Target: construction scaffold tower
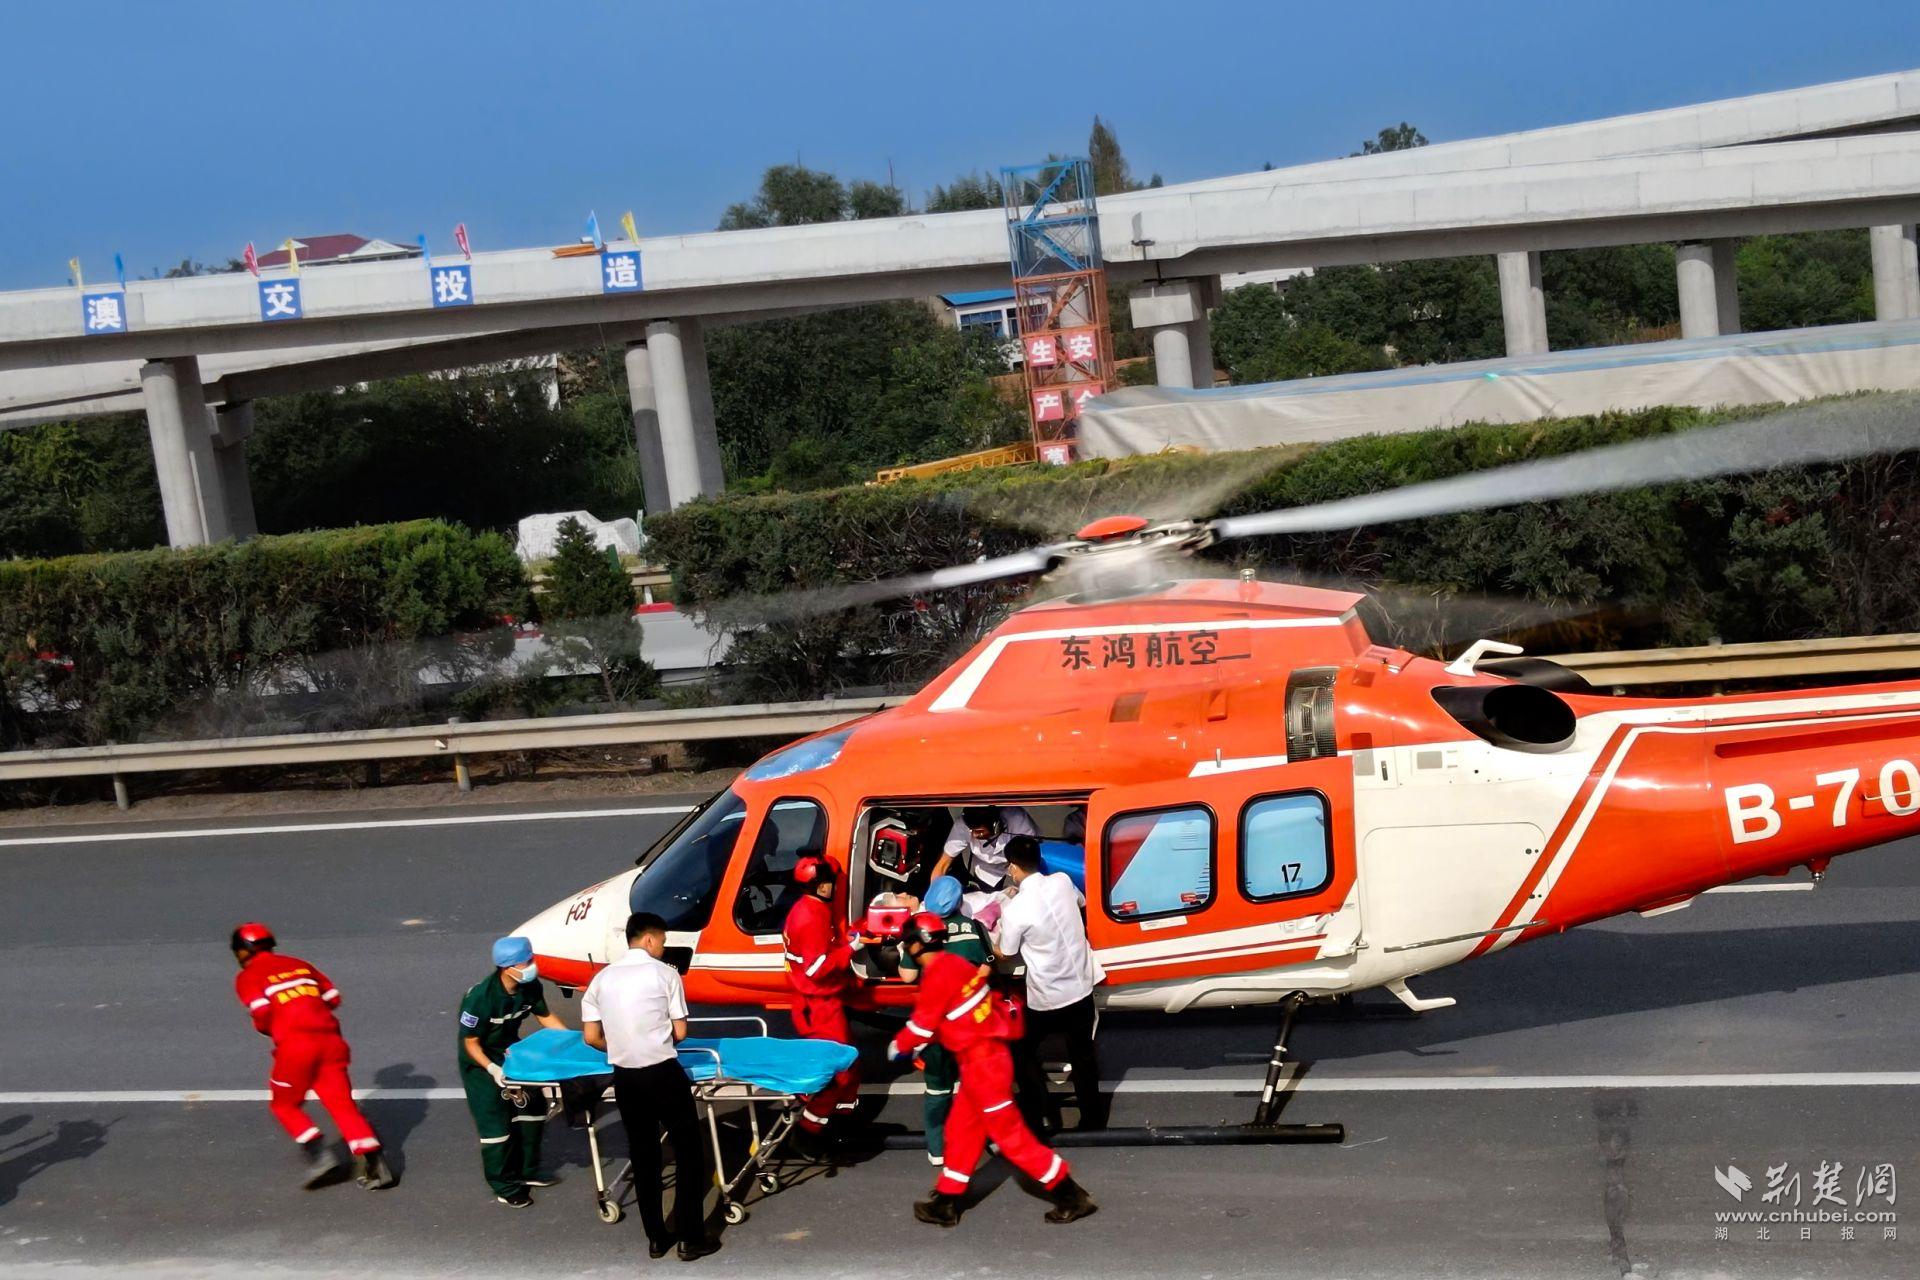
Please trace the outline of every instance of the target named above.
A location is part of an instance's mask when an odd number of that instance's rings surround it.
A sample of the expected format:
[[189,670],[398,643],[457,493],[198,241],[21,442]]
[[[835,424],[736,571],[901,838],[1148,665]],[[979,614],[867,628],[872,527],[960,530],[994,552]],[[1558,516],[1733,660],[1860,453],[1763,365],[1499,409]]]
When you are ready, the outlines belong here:
[[1055,464],[1073,461],[1077,422],[1088,401],[1102,393],[1113,379],[1113,354],[1092,167],[1086,159],[1064,159],[1001,170],[1018,324],[1034,442],[1041,459]]

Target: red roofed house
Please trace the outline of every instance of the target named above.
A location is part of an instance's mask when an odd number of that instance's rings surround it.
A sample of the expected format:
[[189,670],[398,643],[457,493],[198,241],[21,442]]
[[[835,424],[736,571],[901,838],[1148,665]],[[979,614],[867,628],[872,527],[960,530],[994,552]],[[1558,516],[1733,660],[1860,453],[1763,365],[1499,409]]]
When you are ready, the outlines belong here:
[[[420,256],[420,248],[351,234],[330,234],[294,239],[302,267],[348,262],[400,259]],[[288,266],[288,251],[283,247],[258,256],[259,267],[265,269]]]

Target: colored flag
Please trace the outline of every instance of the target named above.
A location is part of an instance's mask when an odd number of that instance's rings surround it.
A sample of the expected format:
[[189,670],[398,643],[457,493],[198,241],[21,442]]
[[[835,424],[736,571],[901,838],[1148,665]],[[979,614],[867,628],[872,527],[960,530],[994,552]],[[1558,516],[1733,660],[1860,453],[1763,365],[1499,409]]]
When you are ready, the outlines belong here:
[[586,224],[587,239],[598,249],[603,244],[596,212],[590,211]]
[[84,280],[80,261],[77,256],[69,259],[69,267],[76,287],[84,288]]
[[258,279],[260,273],[257,252],[253,242],[248,242],[244,249],[243,259],[246,269]]
[[633,213],[629,210],[621,216],[621,225],[628,240],[637,244],[639,239]]
[[458,247],[468,261],[472,261],[472,252],[466,225],[462,222],[457,224],[454,230],[454,238]]
[[300,269],[295,242],[291,237],[283,242],[283,248],[288,252],[289,266],[294,274],[299,274]]
[[122,253],[116,252],[113,258],[116,275],[120,288],[124,291],[126,287],[125,268]]

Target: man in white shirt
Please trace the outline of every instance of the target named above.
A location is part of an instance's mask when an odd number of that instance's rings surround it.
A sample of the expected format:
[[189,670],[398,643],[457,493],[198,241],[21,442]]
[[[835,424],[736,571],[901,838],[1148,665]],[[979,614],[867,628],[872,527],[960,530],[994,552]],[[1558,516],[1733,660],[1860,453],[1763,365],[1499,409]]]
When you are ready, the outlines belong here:
[[[680,1259],[691,1261],[715,1251],[720,1245],[704,1232],[703,1199],[711,1178],[689,1083],[674,1046],[688,1034],[688,1010],[680,974],[663,961],[667,926],[659,915],[643,912],[631,914],[625,931],[629,950],[593,978],[581,1003],[583,1038],[588,1045],[606,1051],[613,1074],[615,1100],[629,1144],[634,1188],[652,1259],[662,1257],[677,1241]],[[672,1143],[677,1164],[671,1236],[662,1212],[660,1131],[664,1127]]]
[[1003,885],[1007,876],[1006,846],[1019,836],[1038,837],[1037,829],[1026,809],[1016,806],[970,806],[963,809],[960,819],[954,823],[930,878],[959,873],[949,870],[957,859],[965,858],[968,879],[975,888],[997,892]]
[[1012,891],[1000,917],[996,951],[1007,959],[1017,955],[1025,966],[1027,1002],[1024,1034],[1014,1053],[1021,1109],[1036,1134],[1060,1129],[1058,1108],[1049,1092],[1039,1056],[1043,1040],[1056,1034],[1065,1041],[1081,1130],[1104,1129],[1107,1117],[1105,1100],[1099,1089],[1099,1066],[1095,1043],[1098,1019],[1093,990],[1105,978],[1085,935],[1085,898],[1066,873],[1043,874],[1037,839],[1023,836],[1010,840],[1005,849]]

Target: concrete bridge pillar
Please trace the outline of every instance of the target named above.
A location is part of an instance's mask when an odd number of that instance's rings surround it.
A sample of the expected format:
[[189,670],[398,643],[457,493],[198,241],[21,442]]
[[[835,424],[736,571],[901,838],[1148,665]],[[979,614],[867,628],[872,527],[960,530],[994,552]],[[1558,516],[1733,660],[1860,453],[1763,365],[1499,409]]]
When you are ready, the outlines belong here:
[[1207,308],[1217,300],[1218,281],[1193,279],[1159,282],[1139,287],[1128,296],[1133,327],[1148,331],[1154,355],[1157,384],[1164,387],[1210,387],[1213,383],[1213,366]]
[[705,361],[704,341],[696,321],[659,320],[646,327],[646,346],[658,421],[658,432],[668,504],[674,508],[692,499],[718,493],[722,487],[710,387]]
[[1506,351],[1508,356],[1544,355],[1549,349],[1539,253],[1515,251],[1495,255],[1500,290]]
[[671,509],[661,437],[659,414],[649,353],[646,344],[637,342],[627,345],[624,359],[631,406],[633,428],[644,495],[644,512],[650,515]]
[[200,546],[229,535],[219,470],[214,454],[208,410],[196,358],[186,356],[146,362],[141,371],[143,394],[169,542],[174,547]]
[[227,535],[243,541],[258,535],[257,521],[251,492],[245,445],[255,429],[252,401],[236,401],[221,406],[214,415],[213,426],[214,455],[224,506]]
[[1894,224],[1872,227],[1869,231],[1871,248],[1876,320],[1885,321],[1920,318],[1920,253],[1916,253],[1916,228],[1914,224]]
[[1676,246],[1676,266],[1682,338],[1698,338],[1739,333],[1737,282],[1734,261],[1735,241],[1717,240],[1709,242],[1685,242]]

